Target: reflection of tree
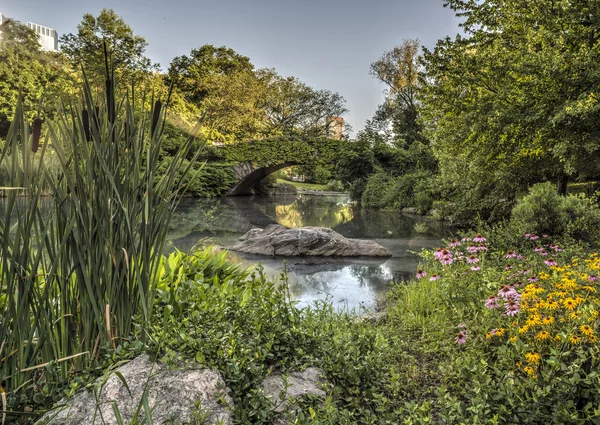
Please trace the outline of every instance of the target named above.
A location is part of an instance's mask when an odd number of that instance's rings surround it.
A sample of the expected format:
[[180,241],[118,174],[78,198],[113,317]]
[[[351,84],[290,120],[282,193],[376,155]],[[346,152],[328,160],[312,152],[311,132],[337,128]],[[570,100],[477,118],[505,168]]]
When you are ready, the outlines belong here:
[[393,275],[389,268],[385,265],[375,266],[355,265],[351,265],[349,269],[350,273],[360,282],[361,286],[368,286],[377,293],[384,291],[389,285],[393,279]]
[[332,228],[338,225],[352,220],[354,216],[353,213],[352,205],[347,198],[331,197],[312,197],[299,197],[293,203],[286,205],[271,205],[265,213],[271,216],[279,223],[287,227],[293,228],[310,226],[314,226]]

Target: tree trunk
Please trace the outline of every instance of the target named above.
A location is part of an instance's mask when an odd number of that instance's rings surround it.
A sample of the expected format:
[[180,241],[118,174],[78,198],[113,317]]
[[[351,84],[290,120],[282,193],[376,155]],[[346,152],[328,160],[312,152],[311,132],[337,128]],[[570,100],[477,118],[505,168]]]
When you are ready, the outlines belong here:
[[557,187],[557,193],[560,195],[564,196],[567,194],[568,176],[563,172],[561,172],[558,178]]

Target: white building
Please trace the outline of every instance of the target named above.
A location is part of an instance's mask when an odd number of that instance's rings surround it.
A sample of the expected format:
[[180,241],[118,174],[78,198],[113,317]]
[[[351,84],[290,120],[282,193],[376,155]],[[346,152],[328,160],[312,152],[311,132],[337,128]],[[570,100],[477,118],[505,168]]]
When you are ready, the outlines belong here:
[[[58,33],[54,29],[47,27],[42,26],[31,22],[27,22],[26,26],[35,31],[38,35],[40,44],[42,49],[48,51],[58,51]],[[4,23],[8,18],[0,12],[0,25]]]
[[54,29],[47,27],[42,26],[31,22],[27,22],[26,25],[30,28],[34,30],[38,35],[40,44],[43,50],[50,51],[58,52],[58,34]]

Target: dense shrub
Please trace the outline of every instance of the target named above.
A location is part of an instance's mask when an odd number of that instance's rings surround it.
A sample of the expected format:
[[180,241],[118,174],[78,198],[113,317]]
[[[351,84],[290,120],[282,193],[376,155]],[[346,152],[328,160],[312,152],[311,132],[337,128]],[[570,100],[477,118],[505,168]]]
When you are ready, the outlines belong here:
[[[197,197],[214,197],[223,196],[235,185],[236,181],[233,171],[232,166],[228,164],[206,163],[196,165],[193,171],[186,176],[184,180],[178,179],[177,182],[180,187],[188,186],[187,193]],[[155,179],[160,179],[162,174],[167,168],[171,158],[167,158],[159,169]],[[183,164],[187,167],[187,159]],[[185,168],[181,167],[180,173]]]
[[[407,207],[416,207],[425,213],[429,210],[433,201],[428,188],[428,181],[431,175],[429,172],[417,172],[405,174],[395,177],[384,171],[379,171],[369,178],[361,199],[362,205],[369,208],[388,208],[398,210]],[[420,193],[418,206],[414,195]]]
[[387,172],[380,171],[369,177],[361,197],[361,205],[367,208],[384,208],[389,206],[389,193],[393,184],[393,179]]
[[533,186],[528,194],[520,200],[512,211],[511,224],[518,233],[532,232],[539,235],[544,234],[571,238],[589,243],[596,244],[600,242],[600,209],[591,199],[582,194],[575,195],[559,196],[551,183],[541,183]]

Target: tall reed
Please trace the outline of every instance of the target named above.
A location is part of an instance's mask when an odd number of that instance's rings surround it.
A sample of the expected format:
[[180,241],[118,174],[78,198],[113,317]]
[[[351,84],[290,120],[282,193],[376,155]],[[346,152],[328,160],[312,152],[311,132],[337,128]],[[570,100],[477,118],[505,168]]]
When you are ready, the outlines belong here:
[[[139,317],[142,325],[149,320],[153,303],[156,278],[170,217],[186,188],[175,186],[180,176],[190,173],[199,153],[190,152],[199,126],[178,151],[160,176],[155,173],[161,165],[160,150],[166,110],[155,98],[133,99],[132,95],[117,99],[112,78],[107,78],[106,92],[95,99],[86,81],[79,99],[64,103],[53,120],[41,125],[41,121],[34,121],[33,127],[26,122],[22,104],[17,105],[15,117],[0,156],[0,167],[6,171],[10,187],[5,188],[6,197],[0,208],[4,210],[0,217],[0,385],[10,394],[18,390],[32,390],[46,362],[59,362],[61,376],[65,379],[72,370],[87,366],[106,348],[112,348],[135,333],[133,317]],[[44,158],[51,151],[60,164],[60,172],[46,168]],[[152,105],[150,111],[138,113],[133,104]],[[51,196],[43,201],[42,196],[49,187]],[[191,155],[192,161],[183,161]]]

